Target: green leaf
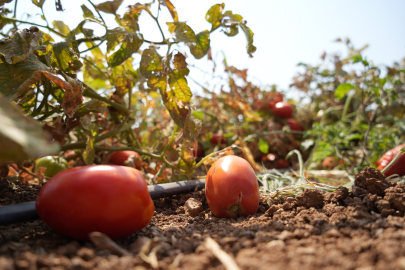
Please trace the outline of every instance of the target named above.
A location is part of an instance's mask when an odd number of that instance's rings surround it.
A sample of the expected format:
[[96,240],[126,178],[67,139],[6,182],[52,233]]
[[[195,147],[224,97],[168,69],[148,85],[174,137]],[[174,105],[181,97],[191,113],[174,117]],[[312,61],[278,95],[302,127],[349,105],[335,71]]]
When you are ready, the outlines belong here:
[[183,22],[169,23],[170,22],[166,23],[169,27],[169,31],[173,34],[175,34],[176,40],[180,42],[185,42],[187,45],[192,44],[196,42],[196,37],[194,32],[191,28],[190,26]]
[[143,42],[143,38],[141,34],[135,34],[127,32],[125,36],[121,46],[120,49],[115,52],[109,57],[108,58],[108,64],[110,67],[114,67],[120,65],[133,55],[132,54],[137,52],[141,46]]
[[122,4],[123,0],[115,0],[111,1],[107,1],[96,5],[96,9],[97,9],[106,13],[112,14],[116,14],[116,12],[120,6]]
[[174,60],[173,62],[175,67],[179,73],[180,75],[185,76],[189,74],[189,69],[187,68],[187,64],[185,60],[186,60],[185,56],[179,52],[174,56]]
[[112,68],[112,73],[110,77],[110,81],[111,85],[115,85],[114,86],[118,95],[122,96],[129,91],[129,89],[133,87],[135,83],[135,80],[137,75],[135,71],[133,70],[133,66],[132,64],[133,58],[128,58],[123,64]]
[[84,81],[89,84],[92,88],[97,89],[105,88],[106,86],[106,81],[109,79],[103,71],[106,71],[106,67],[104,66],[103,61],[97,60],[91,57],[86,57],[88,61],[84,61],[83,71],[83,75]]
[[9,64],[15,64],[24,60],[31,55],[33,51],[37,48],[39,40],[40,40],[43,34],[40,32],[33,32],[27,29],[22,29],[24,30],[19,30],[15,32],[11,39],[0,39],[0,59]]
[[265,154],[268,154],[269,150],[269,146],[268,142],[263,140],[260,138],[259,140],[258,147],[261,152]]
[[210,35],[208,29],[197,34],[196,39],[197,40],[196,45],[190,45],[190,51],[196,59],[200,59],[206,55],[207,54],[210,47]]
[[201,120],[203,120],[204,116],[204,112],[202,111],[193,111],[192,113],[192,117],[193,116],[198,119]]
[[26,60],[13,65],[10,65],[6,63],[0,63],[0,93],[4,95],[7,99],[13,100],[19,96],[21,96],[26,89],[33,84],[39,80],[42,76],[42,71],[46,71],[50,69],[46,65],[39,61],[37,57],[31,54]]
[[252,52],[253,54],[256,50],[256,48],[253,44],[253,36],[254,34],[249,27],[248,27],[243,23],[241,23],[240,26],[243,31],[244,31],[247,42],[247,52],[251,58],[252,56],[253,58]]
[[202,122],[198,119],[195,118],[190,115],[189,114],[189,118],[186,120],[186,124],[184,125],[183,132],[184,135],[187,140],[192,141],[200,134],[202,127]]
[[356,55],[349,58],[351,59],[353,64],[359,62],[363,60],[362,56],[360,55]]
[[68,26],[62,21],[53,21],[52,23],[54,27],[54,29],[58,30],[60,33],[66,36],[71,32]]
[[206,14],[206,20],[212,24],[212,28],[211,31],[212,31],[218,28],[221,24],[222,16],[223,18],[222,12],[225,6],[225,5],[223,2],[222,4],[218,4],[214,5],[210,8]]
[[[155,75],[163,69],[162,64],[162,59],[155,49],[151,48],[153,49],[147,49],[143,52],[140,64],[140,72],[144,77],[148,78],[152,76],[153,75]],[[154,82],[156,79],[158,78],[154,78]]]
[[84,5],[81,5],[81,6],[83,13],[83,17],[86,18],[95,18],[93,12],[89,9],[88,9],[86,5],[82,4]]
[[72,48],[70,43],[66,42],[59,42],[53,44],[53,50],[55,58],[57,61],[59,68],[64,71],[78,71],[83,65],[79,60],[79,58],[74,49]]
[[32,3],[36,5],[38,7],[42,9],[43,5],[45,1],[46,0],[32,0]]
[[345,84],[340,84],[336,89],[334,95],[335,93],[335,99],[336,97],[339,101],[340,100],[352,89],[356,87],[350,83],[343,83]]
[[237,14],[233,14],[232,11],[226,11],[224,14],[224,18],[227,17],[228,17],[228,19],[224,20],[225,24],[229,27],[224,27],[225,31],[224,33],[229,36],[233,36],[237,35],[239,31],[238,28],[239,22],[240,24],[243,20],[243,18],[241,15]]
[[190,102],[191,96],[192,98],[192,93],[187,83],[187,81],[185,77],[178,72],[179,71],[173,70],[169,75],[169,84],[170,88],[173,92],[177,100],[183,102]]
[[0,164],[6,162],[12,161],[15,162],[21,162],[25,160],[42,156],[56,154],[59,150],[59,144],[52,142],[48,133],[44,132],[41,126],[33,119],[24,115],[19,107],[9,102],[5,97],[0,94],[0,150]]

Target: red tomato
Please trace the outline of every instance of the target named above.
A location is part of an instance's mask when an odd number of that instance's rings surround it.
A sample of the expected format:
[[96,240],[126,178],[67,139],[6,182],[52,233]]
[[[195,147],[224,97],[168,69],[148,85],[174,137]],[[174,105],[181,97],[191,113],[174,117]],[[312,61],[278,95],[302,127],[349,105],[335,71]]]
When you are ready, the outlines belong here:
[[141,173],[134,168],[122,166],[98,165],[94,166],[86,166],[65,170],[57,174],[46,183],[38,195],[36,202],[36,210],[38,214],[49,227],[65,235],[84,240],[88,239],[88,234],[94,231],[101,232],[114,239],[125,237],[134,233],[145,227],[150,221],[154,212],[154,205],[149,194],[147,185]]
[[275,116],[282,118],[289,118],[293,115],[294,109],[292,105],[286,102],[281,101],[281,102],[276,103],[272,111]]
[[280,169],[285,169],[289,168],[290,165],[289,164],[287,160],[282,159],[278,159],[275,164],[275,168]]
[[323,160],[322,165],[325,169],[329,169],[330,170],[336,167],[337,165],[334,157],[328,157]]
[[205,156],[203,147],[202,146],[200,142],[199,144],[198,142],[197,149],[198,150],[194,151],[194,157],[200,158]]
[[[109,162],[116,165],[124,165],[125,161],[127,161],[130,157],[135,156],[133,157],[138,158],[140,157],[139,154],[134,151],[117,151],[110,157]],[[137,169],[141,168],[140,167],[139,164],[135,164]]]
[[221,158],[215,162],[208,172],[206,179],[206,187],[205,192],[208,204],[213,214],[219,218],[235,218],[239,216],[246,216],[255,214],[257,212],[259,204],[259,188],[255,173],[250,164],[244,159],[240,157],[230,155]]
[[226,144],[226,140],[223,135],[224,134],[218,133],[216,135],[215,133],[211,139],[211,143],[215,145],[222,144]]
[[292,118],[288,119],[287,118],[287,123],[291,130],[298,131],[302,131],[304,130],[302,126],[299,122],[294,119],[290,119]]
[[[377,169],[381,170],[388,166],[388,165],[400,151],[405,145],[405,144],[402,144],[392,149],[387,152],[378,160],[377,165]],[[391,167],[387,169],[384,173],[385,176],[389,176],[393,174],[399,174],[400,176],[405,175],[405,154],[401,154],[399,157]]]
[[283,101],[283,95],[280,93],[272,93],[271,98],[271,99],[267,101],[267,105],[270,110],[274,110],[272,109],[274,108],[276,103]]

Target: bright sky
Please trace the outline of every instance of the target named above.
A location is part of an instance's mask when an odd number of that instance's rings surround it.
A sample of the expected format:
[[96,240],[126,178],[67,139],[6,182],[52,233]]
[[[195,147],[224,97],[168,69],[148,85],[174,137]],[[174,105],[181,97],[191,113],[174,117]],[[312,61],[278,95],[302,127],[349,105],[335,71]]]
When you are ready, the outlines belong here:
[[[299,69],[296,65],[300,62],[309,63],[313,65],[320,63],[320,56],[323,51],[334,53],[341,52],[344,56],[347,50],[343,44],[334,42],[336,38],[350,38],[355,47],[359,48],[366,44],[371,45],[363,54],[376,65],[390,65],[395,61],[400,61],[405,55],[405,37],[403,28],[405,24],[405,17],[402,13],[405,9],[405,1],[399,0],[327,0],[251,0],[225,0],[225,10],[230,10],[243,16],[254,33],[254,45],[258,48],[253,58],[249,58],[245,50],[246,42],[243,33],[231,38],[218,31],[211,35],[211,45],[214,58],[218,52],[224,51],[229,64],[241,69],[248,68],[248,75],[264,85],[277,84],[281,90],[288,90],[293,77]],[[212,5],[222,2],[210,0],[199,1],[183,0],[171,0],[178,12],[180,21],[185,21],[197,32],[208,29],[212,26],[205,20],[205,14]],[[55,0],[46,0],[44,6],[45,14],[50,22],[54,20],[62,20],[73,29],[83,18],[80,6],[84,4],[96,14],[90,4],[83,0],[61,0],[65,12],[55,12]],[[149,18],[147,14],[143,13],[140,18],[140,27],[145,39],[161,41],[161,37],[154,21]],[[18,0],[17,19],[26,19],[25,13],[37,15],[29,20],[44,24],[39,14],[41,11],[27,0]],[[212,90],[214,80],[197,69],[192,69],[190,76],[203,84],[209,82]],[[210,71],[213,65],[207,61],[206,57],[200,60],[186,60],[204,70]],[[164,20],[170,20],[170,15],[164,7],[160,16],[167,37],[169,35]],[[130,3],[135,5],[136,1],[125,0],[117,12],[122,15]],[[116,25],[113,16],[102,13],[111,27]],[[193,93],[200,93],[200,88],[189,80]],[[5,6],[13,10],[14,2]],[[218,54],[218,60],[222,60],[222,56]],[[189,55],[188,49],[182,48]],[[105,2],[94,0],[94,3]],[[290,97],[295,94],[288,92]]]

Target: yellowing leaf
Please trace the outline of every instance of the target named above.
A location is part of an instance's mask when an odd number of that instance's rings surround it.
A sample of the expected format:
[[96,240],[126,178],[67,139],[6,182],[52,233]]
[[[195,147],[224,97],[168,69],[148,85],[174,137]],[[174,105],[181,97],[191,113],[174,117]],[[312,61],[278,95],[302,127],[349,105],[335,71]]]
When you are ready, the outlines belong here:
[[212,28],[211,31],[217,29],[221,24],[222,16],[223,18],[222,12],[225,6],[225,5],[223,2],[222,4],[218,4],[214,5],[210,8],[206,14],[206,20],[212,24]]
[[28,29],[25,29],[16,31],[11,39],[4,38],[0,40],[0,58],[4,61],[9,64],[15,64],[24,60],[31,55],[33,51],[37,48],[39,40],[41,39],[43,34],[40,32],[35,32]]
[[240,26],[244,32],[246,37],[247,43],[246,48],[247,46],[247,52],[251,58],[252,56],[253,58],[252,52],[253,54],[256,50],[256,48],[253,44],[253,36],[254,34],[249,27],[248,27],[243,23],[241,23]]
[[123,0],[115,0],[111,1],[107,1],[96,5],[96,7],[97,9],[106,13],[112,14],[116,14],[116,12],[120,6],[122,4]]

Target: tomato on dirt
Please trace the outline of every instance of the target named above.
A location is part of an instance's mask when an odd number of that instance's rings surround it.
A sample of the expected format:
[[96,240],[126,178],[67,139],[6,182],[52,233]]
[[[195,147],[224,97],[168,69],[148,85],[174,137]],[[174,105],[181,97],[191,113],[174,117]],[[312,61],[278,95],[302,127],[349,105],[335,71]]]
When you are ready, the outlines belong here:
[[208,172],[206,179],[206,187],[205,192],[208,204],[213,214],[219,218],[235,218],[239,216],[246,216],[255,214],[257,212],[259,204],[259,188],[255,173],[250,164],[244,159],[240,157],[230,155],[221,158],[215,162]]
[[[140,157],[138,153],[134,151],[117,151],[110,157],[109,162],[116,165],[124,165],[127,160],[131,157],[133,157],[136,159]],[[139,169],[140,168],[139,164],[135,163],[136,167],[137,168]]]
[[148,225],[154,213],[154,205],[149,194],[147,185],[141,173],[133,167],[101,165],[78,167],[61,172],[50,179],[39,192],[36,202],[36,211],[48,226],[58,232],[71,237],[86,240],[90,232],[97,231],[103,233],[114,239],[125,237],[132,234]]
[[292,114],[293,116],[294,109],[292,105],[286,102],[285,102],[282,101],[275,104],[274,108],[272,108],[272,110],[273,114],[277,117],[284,118],[291,118]]
[[323,169],[324,168],[330,170],[331,170],[337,166],[336,162],[334,157],[329,157],[325,158],[322,162]]
[[216,135],[215,133],[211,139],[211,143],[215,145],[222,144],[220,145],[225,144],[226,144],[227,141],[226,140],[222,133],[216,133]]
[[35,162],[36,164],[35,170],[36,174],[38,172],[40,167],[42,167],[46,168],[44,175],[48,177],[52,177],[58,173],[68,168],[68,164],[66,160],[60,157],[54,156],[48,156],[37,159]]
[[290,167],[290,166],[287,160],[283,159],[278,159],[275,164],[275,168],[278,169],[286,169]]
[[[400,151],[405,145],[405,144],[402,144],[388,151],[378,160],[377,165],[377,169],[381,170],[388,166],[388,165]],[[388,176],[395,174],[399,174],[400,176],[405,175],[405,154],[401,154],[392,166],[385,171],[383,175]]]
[[287,123],[291,130],[298,131],[302,131],[304,130],[302,126],[299,122],[294,119],[290,118],[291,119],[287,119]]

